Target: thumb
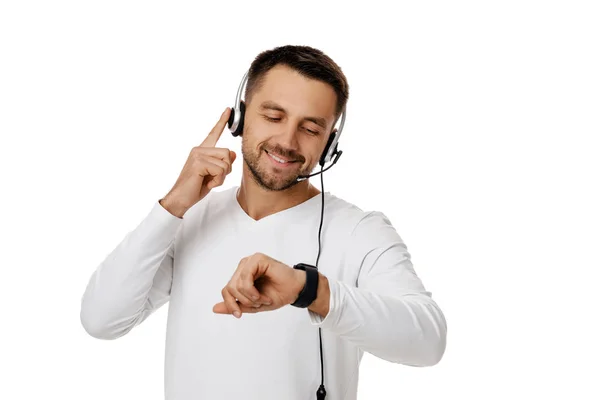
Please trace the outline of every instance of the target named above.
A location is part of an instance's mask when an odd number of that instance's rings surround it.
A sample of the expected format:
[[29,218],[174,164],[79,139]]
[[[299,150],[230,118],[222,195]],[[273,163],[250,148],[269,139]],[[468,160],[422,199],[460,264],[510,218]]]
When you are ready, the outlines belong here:
[[230,150],[230,154],[231,162],[233,163],[237,157],[236,153],[234,151]]

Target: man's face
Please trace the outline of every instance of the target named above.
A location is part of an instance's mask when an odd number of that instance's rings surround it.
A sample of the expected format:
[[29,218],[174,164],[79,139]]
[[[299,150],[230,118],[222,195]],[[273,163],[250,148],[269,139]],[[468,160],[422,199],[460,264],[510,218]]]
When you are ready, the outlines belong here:
[[317,164],[326,144],[335,120],[336,94],[332,87],[322,82],[307,78],[286,66],[277,65],[266,73],[262,85],[255,90],[250,101],[246,106],[244,129],[242,137],[242,153],[244,160],[257,183],[265,189],[276,191],[284,190],[294,185],[298,176],[309,174]]

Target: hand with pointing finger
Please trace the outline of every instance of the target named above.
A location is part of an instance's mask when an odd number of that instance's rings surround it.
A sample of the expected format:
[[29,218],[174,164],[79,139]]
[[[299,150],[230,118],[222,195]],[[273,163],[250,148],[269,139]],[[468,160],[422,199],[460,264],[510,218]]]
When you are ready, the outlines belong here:
[[229,106],[222,114],[219,120],[201,144],[192,149],[184,166],[175,184],[166,196],[159,203],[172,214],[182,218],[186,211],[202,199],[214,188],[223,184],[226,176],[232,171],[232,164],[236,158],[236,153],[226,148],[219,148],[215,147],[228,120],[231,110]]

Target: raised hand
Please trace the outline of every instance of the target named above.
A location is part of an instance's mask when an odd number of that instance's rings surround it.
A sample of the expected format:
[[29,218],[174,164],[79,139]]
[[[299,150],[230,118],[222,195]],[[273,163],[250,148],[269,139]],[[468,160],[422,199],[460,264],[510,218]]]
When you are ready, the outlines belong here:
[[232,171],[232,164],[236,158],[236,153],[226,148],[216,148],[216,144],[221,135],[228,120],[231,109],[227,108],[222,114],[219,120],[201,144],[192,149],[184,166],[175,184],[166,196],[159,203],[172,214],[181,218],[187,210],[201,200],[214,188],[223,184],[226,176]]

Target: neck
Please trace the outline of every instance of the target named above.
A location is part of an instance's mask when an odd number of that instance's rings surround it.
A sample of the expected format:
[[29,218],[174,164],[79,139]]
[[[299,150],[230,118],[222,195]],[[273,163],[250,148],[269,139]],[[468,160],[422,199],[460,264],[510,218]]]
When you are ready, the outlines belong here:
[[259,220],[265,217],[278,212],[295,206],[302,203],[319,194],[320,191],[306,180],[300,182],[288,189],[281,191],[270,191],[258,185],[250,175],[252,174],[244,168],[241,182],[237,198],[238,202],[242,208],[249,216],[255,220]]

